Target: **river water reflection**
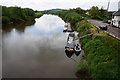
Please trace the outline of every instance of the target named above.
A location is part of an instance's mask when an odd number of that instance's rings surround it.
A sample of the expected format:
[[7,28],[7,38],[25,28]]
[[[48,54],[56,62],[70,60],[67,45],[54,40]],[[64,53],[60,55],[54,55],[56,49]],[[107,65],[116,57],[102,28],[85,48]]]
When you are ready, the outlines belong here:
[[76,63],[72,60],[66,56],[64,49],[65,45],[66,45],[66,41],[68,34],[69,33],[63,33],[63,27],[65,24],[65,23],[62,19],[57,16],[51,15],[44,15],[40,18],[35,20],[36,22],[35,24],[30,26],[26,26],[23,32],[19,31],[19,30],[14,28],[9,32],[4,32],[3,35],[3,77],[6,78],[75,78],[76,67]]

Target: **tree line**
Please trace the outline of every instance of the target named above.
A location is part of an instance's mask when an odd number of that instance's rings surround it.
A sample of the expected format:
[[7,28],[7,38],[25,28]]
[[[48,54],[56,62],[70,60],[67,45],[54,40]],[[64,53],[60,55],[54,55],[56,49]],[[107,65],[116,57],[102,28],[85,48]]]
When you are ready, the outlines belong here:
[[29,19],[34,19],[35,17],[39,17],[43,14],[38,14],[37,11],[32,10],[34,9],[27,8],[23,8],[15,6],[16,7],[10,7],[2,6],[2,24],[16,23],[23,21],[25,21]]
[[107,11],[106,9],[103,9],[103,6],[100,10],[97,6],[95,6],[91,7],[88,11],[87,9],[88,13],[87,14],[90,18],[95,19],[106,21],[104,20],[110,20],[112,17],[112,13]]
[[73,25],[71,26],[76,26],[76,23],[81,20],[86,19],[93,19],[100,20],[106,22],[109,20],[111,20],[112,16],[112,13],[107,11],[108,10],[106,10],[102,8],[99,9],[97,6],[94,6],[90,8],[91,9],[85,10],[80,8],[80,7],[67,10],[63,9],[65,10],[55,11],[44,11],[41,13],[46,14],[52,14],[57,15],[62,18],[65,22],[69,22]]
[[106,21],[110,19],[111,19],[111,13],[106,10],[102,8],[100,9],[96,6],[91,7],[89,10],[85,10],[80,8],[80,7],[67,10],[63,9],[65,10],[60,9],[62,10],[54,11],[45,11],[39,12],[41,11],[35,11],[29,8],[22,8],[17,6],[13,7],[12,7],[0,6],[1,7],[2,7],[2,23],[5,24],[12,23],[16,23],[21,21],[25,21],[29,19],[34,19],[34,18],[42,16],[44,14],[54,14],[60,16],[64,21],[69,22],[74,26],[76,25],[75,23],[86,18],[95,19]]

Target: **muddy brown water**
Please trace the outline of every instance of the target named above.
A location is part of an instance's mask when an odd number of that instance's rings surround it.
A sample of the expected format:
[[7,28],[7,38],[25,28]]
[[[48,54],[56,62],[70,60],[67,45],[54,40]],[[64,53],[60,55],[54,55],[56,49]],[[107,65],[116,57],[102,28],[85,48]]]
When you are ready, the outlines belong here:
[[35,23],[29,26],[25,26],[21,31],[22,26],[19,31],[19,28],[13,28],[14,26],[8,31],[9,30],[5,30],[3,33],[3,67],[2,71],[3,70],[2,74],[3,78],[76,78],[75,74],[76,72],[76,64],[78,64],[66,56],[64,46],[65,48],[67,37],[68,37],[68,33],[63,33],[63,28],[65,24],[65,23],[60,17],[53,15],[43,15],[41,18],[35,19]]

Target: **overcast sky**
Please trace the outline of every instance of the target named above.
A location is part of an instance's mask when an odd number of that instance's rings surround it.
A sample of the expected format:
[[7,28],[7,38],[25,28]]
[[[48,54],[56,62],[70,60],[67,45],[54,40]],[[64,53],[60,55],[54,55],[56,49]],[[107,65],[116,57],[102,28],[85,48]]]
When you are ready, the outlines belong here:
[[[0,5],[11,6],[20,6],[24,8],[32,8],[32,9],[41,11],[42,10],[52,9],[59,8],[66,9],[80,7],[83,9],[88,9],[92,6],[98,6],[99,8],[103,7],[105,9],[107,8],[108,2],[109,0],[0,0]],[[110,0],[110,3],[109,11],[117,11],[118,9],[118,4],[119,0]]]

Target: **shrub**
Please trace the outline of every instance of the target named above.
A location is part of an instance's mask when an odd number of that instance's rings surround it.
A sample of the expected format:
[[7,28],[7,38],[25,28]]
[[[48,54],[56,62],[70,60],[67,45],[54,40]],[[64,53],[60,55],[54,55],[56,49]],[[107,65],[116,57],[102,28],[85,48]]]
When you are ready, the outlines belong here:
[[5,24],[9,23],[10,22],[10,18],[6,16],[2,16],[2,23]]
[[77,67],[77,71],[88,70],[88,64],[86,60],[84,59],[80,61]]
[[[95,33],[92,38],[89,36],[84,38],[80,40],[86,53],[87,59],[88,69],[90,74],[90,78],[94,79],[92,80],[114,79],[118,80],[119,79],[120,71],[119,66],[120,68],[120,59],[119,61],[120,55],[118,54],[120,51],[120,41],[110,36],[105,33]],[[94,26],[92,26],[85,21],[83,21],[77,24],[78,25],[78,29],[76,29],[80,32],[78,33],[83,35],[88,34],[88,32],[91,32],[95,30],[93,30]],[[80,62],[79,66],[78,70],[84,69],[83,68],[81,68],[85,66],[82,66],[84,63],[83,61],[83,64],[82,64]],[[81,65],[80,67],[80,63]],[[87,24],[89,25],[86,25]]]
[[18,6],[14,7],[8,7],[2,6],[2,17],[3,21],[2,22],[3,24],[7,24],[11,22],[14,23],[22,21],[24,21],[30,18],[34,18],[35,17],[35,13],[32,9],[26,8],[16,7]]

